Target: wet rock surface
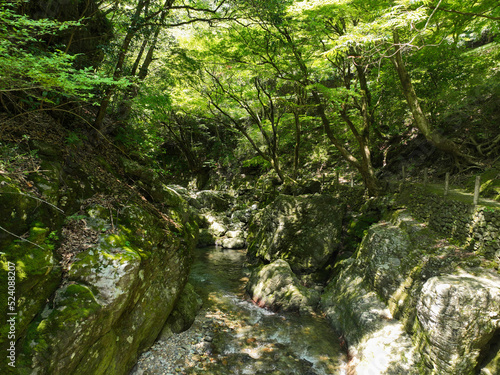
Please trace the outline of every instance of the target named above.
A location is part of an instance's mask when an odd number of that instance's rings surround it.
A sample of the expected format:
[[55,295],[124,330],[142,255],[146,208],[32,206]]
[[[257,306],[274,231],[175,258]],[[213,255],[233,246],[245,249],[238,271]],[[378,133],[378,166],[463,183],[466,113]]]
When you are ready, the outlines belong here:
[[294,314],[277,314],[265,309],[260,308],[246,298],[244,289],[247,273],[243,267],[245,255],[243,250],[225,250],[218,248],[198,250],[198,261],[194,264],[190,279],[196,290],[202,297],[204,306],[196,318],[193,326],[186,331],[163,340],[157,341],[153,347],[142,355],[131,375],[154,374],[221,374],[225,375],[242,374],[304,374],[313,375],[340,374],[344,373],[345,359],[340,348],[338,337],[325,320],[315,316],[301,317]]
[[270,264],[254,269],[247,284],[246,289],[251,298],[260,306],[264,306],[273,310],[290,311],[298,311],[302,313],[312,312],[319,301],[319,293],[302,285],[300,281],[295,275],[286,261],[280,259]]

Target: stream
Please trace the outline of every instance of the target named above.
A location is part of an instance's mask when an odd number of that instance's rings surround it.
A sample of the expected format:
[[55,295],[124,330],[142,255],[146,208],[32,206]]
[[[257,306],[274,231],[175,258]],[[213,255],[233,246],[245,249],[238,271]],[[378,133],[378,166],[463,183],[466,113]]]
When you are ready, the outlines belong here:
[[[293,314],[275,313],[259,307],[246,297],[244,290],[247,278],[243,265],[245,260],[245,250],[228,250],[216,247],[196,249],[197,258],[191,270],[190,281],[204,301],[204,310],[217,322],[209,339],[211,346],[209,351],[212,359],[204,369],[203,373],[236,375],[241,374],[293,374],[306,375],[345,374],[344,368],[346,359],[341,350],[338,337],[324,318]],[[193,368],[186,373],[195,374],[200,372]]]

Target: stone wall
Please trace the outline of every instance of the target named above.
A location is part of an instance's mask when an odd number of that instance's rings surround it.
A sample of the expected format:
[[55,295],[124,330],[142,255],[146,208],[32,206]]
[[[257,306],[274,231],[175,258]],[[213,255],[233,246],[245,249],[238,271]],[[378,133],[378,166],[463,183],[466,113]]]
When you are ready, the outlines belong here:
[[402,204],[406,206],[415,218],[428,224],[429,228],[449,238],[456,240],[463,245],[469,245],[471,250],[475,251],[492,260],[500,260],[500,209],[467,203],[452,197],[446,197],[430,192],[422,187],[407,185],[402,188],[400,193],[396,194],[396,204]]

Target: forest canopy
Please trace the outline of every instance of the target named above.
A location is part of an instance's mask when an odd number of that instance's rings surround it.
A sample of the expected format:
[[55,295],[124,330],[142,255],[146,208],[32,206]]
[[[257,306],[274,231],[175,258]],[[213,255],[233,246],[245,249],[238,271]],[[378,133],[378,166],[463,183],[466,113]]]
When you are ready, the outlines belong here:
[[311,1],[203,0],[59,0],[52,2],[14,0],[0,4],[0,110],[12,117],[44,110],[66,123],[80,121],[80,138],[99,143],[105,139],[127,148],[170,174],[184,169],[195,175],[217,170],[269,171],[281,183],[340,169],[357,172],[370,195],[381,192],[382,169],[390,163],[391,147],[419,138],[449,157],[450,163],[459,171],[471,168],[486,168],[497,160],[500,148],[500,50],[498,39],[500,28],[500,5],[498,1],[418,0],[383,1],[341,0],[315,0]]

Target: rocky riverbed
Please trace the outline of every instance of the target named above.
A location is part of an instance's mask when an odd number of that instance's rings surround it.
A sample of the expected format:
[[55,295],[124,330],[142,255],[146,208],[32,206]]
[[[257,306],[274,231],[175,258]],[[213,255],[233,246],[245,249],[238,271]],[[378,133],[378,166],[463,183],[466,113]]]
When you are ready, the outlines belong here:
[[311,375],[332,374],[345,374],[346,360],[339,343],[338,336],[331,328],[324,318],[311,315],[300,316],[295,313],[276,313],[259,307],[246,297],[244,289],[247,281],[247,273],[243,266],[245,250],[227,250],[219,248],[198,249],[198,258],[193,267],[190,278],[191,283],[203,300],[203,307],[199,312],[193,325],[186,331],[157,341],[147,352],[143,353],[130,375],[165,374],[225,374],[229,375],[242,374],[307,374]]

